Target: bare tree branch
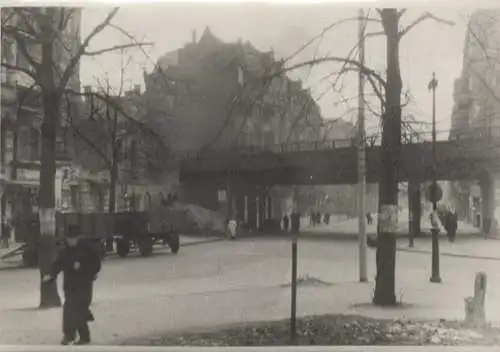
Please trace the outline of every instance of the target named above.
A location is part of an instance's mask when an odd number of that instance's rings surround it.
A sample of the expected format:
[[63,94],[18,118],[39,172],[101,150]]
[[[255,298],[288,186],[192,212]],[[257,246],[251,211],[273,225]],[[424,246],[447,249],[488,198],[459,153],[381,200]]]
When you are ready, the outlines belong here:
[[401,9],[398,13],[399,18],[401,18],[407,11],[407,9]]
[[4,62],[0,63],[0,64],[0,66],[1,66],[7,69],[16,71],[21,72],[27,75],[32,79],[35,81],[39,80],[38,79],[36,73],[26,68],[23,68],[15,65],[11,65],[7,63]]
[[[73,119],[73,115],[71,105],[71,100],[68,94],[65,94],[68,116],[70,119],[71,128],[72,132],[76,133],[81,139],[97,153],[106,164],[109,169],[112,166],[108,156],[97,146],[95,142],[91,141],[85,134],[81,132],[79,126],[75,123]],[[94,115],[95,110],[91,108],[91,115]]]
[[279,72],[282,73],[294,70],[300,68],[308,66],[320,64],[326,62],[333,62],[346,63],[356,68],[366,75],[374,77],[384,88],[386,84],[384,79],[375,71],[359,63],[358,61],[350,59],[340,57],[336,57],[330,56],[332,57],[324,57],[313,60],[306,61],[287,67]]
[[[333,28],[339,25],[355,21],[357,21],[360,19],[357,17],[350,17],[352,18],[347,18],[339,20],[329,25],[322,30],[321,33],[312,38],[293,53],[287,58],[286,57],[285,62],[292,60],[293,58],[299,54],[315,41],[320,38],[321,38],[329,31]],[[380,19],[370,18],[366,17],[365,20],[368,21],[380,23]]]
[[111,47],[93,51],[85,51],[82,55],[89,56],[95,56],[114,51],[123,50],[123,49],[132,48],[140,46],[151,46],[154,44],[150,42],[147,43],[131,43],[122,45],[118,45]]
[[32,41],[33,43],[37,43],[36,39],[30,38],[24,33],[16,26],[6,25],[2,27],[2,31],[8,36],[10,36],[16,41],[17,48],[22,55],[35,70],[38,70],[40,67],[40,63],[36,61],[30,53],[26,44],[26,41]]
[[455,24],[454,22],[440,18],[436,16],[429,12],[426,12],[410,24],[405,27],[405,28],[401,29],[399,33],[399,37],[400,39],[404,36],[413,28],[417,25],[426,20],[430,19],[435,21],[441,23],[445,24],[449,26],[454,26]]
[[61,83],[62,83],[62,87],[65,87],[70,78],[73,74],[76,67],[79,62],[81,57],[85,52],[89,45],[92,39],[100,33],[107,27],[118,12],[119,8],[116,7],[111,10],[103,21],[95,27],[93,29],[87,36],[79,47],[77,51],[70,61],[65,70],[63,71]]

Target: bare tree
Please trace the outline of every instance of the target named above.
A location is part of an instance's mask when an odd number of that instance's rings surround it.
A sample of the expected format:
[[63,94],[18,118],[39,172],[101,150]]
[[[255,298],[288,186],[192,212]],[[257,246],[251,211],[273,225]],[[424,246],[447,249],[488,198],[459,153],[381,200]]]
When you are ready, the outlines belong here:
[[399,52],[401,40],[413,29],[419,24],[427,20],[432,20],[449,25],[454,25],[449,21],[441,19],[428,12],[423,14],[406,26],[401,24],[401,20],[407,9],[384,8],[376,10],[379,18],[364,19],[380,23],[382,27],[382,32],[366,33],[366,38],[381,35],[385,36],[386,42],[386,77],[361,63],[352,57],[353,49],[347,57],[327,56],[318,58],[292,65],[283,70],[291,70],[307,66],[311,66],[327,62],[336,62],[342,64],[341,76],[353,71],[357,72],[361,71],[365,76],[373,92],[379,99],[381,106],[380,112],[382,129],[382,137],[379,190],[379,215],[377,249],[376,261],[377,267],[376,286],[373,301],[376,305],[396,305],[395,286],[395,274],[396,232],[398,220],[398,178],[399,160],[402,132],[402,108],[405,104],[402,100],[403,84],[400,71]]
[[[90,42],[105,29],[109,27],[118,12],[118,8],[113,8],[98,25],[93,28],[87,36],[80,41],[78,28],[81,15],[81,8],[45,7],[36,8],[26,7],[2,8],[2,32],[13,39],[19,52],[29,64],[25,67],[15,64],[3,62],[2,66],[9,70],[15,71],[29,77],[32,82],[31,89],[39,89],[42,98],[43,116],[41,131],[42,141],[39,199],[39,211],[41,236],[39,243],[39,266],[41,278],[48,273],[57,253],[57,246],[55,234],[55,191],[56,153],[56,137],[58,133],[64,106],[64,92],[72,82],[72,78],[78,73],[80,60],[85,56],[94,56],[113,51],[138,46],[138,43],[133,43],[113,46],[94,51],[89,50]],[[48,283],[40,282],[40,307],[49,307],[60,306],[61,302],[55,282]]]
[[[107,170],[110,178],[108,212],[116,212],[116,188],[119,181],[119,168],[121,164],[128,163],[131,178],[138,178],[140,169],[156,173],[161,172],[165,165],[164,161],[168,151],[162,137],[148,127],[144,119],[144,111],[141,103],[142,97],[136,91],[123,95],[123,81],[117,94],[111,93],[111,86],[107,80],[105,87],[95,92],[87,92],[83,93],[85,101],[80,111],[69,114],[71,135],[75,146],[75,159],[85,162],[84,160],[94,160],[88,167]],[[89,158],[82,150],[90,150],[101,162],[95,162],[95,158]],[[71,100],[68,96],[68,111],[71,107]],[[75,95],[72,91],[67,95]],[[145,178],[149,175],[141,175]]]

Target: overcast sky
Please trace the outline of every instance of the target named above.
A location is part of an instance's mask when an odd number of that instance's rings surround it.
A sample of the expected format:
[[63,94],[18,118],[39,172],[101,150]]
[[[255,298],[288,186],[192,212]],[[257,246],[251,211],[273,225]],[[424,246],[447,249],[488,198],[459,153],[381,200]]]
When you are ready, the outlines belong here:
[[[330,4],[300,5],[282,5],[172,4],[124,5],[114,21],[141,41],[153,42],[154,46],[147,48],[148,58],[138,49],[127,50],[122,60],[128,63],[125,80],[127,87],[137,84],[143,84],[142,73],[143,69],[150,71],[159,56],[168,51],[177,49],[191,40],[192,30],[196,30],[199,39],[205,27],[209,26],[214,34],[225,41],[248,40],[257,48],[264,51],[273,49],[277,57],[286,57],[321,32],[323,28],[341,19],[356,16],[357,8]],[[439,83],[437,98],[437,110],[438,130],[448,130],[452,106],[453,82],[460,74],[464,39],[469,10],[446,8],[430,8],[436,16],[456,22],[454,27],[428,20],[416,27],[403,39],[401,49],[401,65],[404,87],[410,91],[413,100],[408,108],[419,120],[431,122],[431,96],[426,87],[435,70]],[[345,56],[357,40],[357,22],[336,26],[297,57],[295,62],[311,59],[315,53],[319,57],[327,55]],[[95,85],[97,79],[108,75],[115,86],[119,84],[121,55],[117,53],[85,59],[82,63],[81,73],[82,83]],[[325,118],[335,118],[343,115],[348,108],[355,108],[357,102],[353,101],[348,105],[338,103],[341,99],[355,96],[357,84],[355,74],[346,78],[342,94],[330,92],[318,100]],[[328,81],[321,82],[322,78],[339,69],[339,65],[328,63],[294,72],[290,76],[303,79],[305,87],[311,87],[314,98],[320,97],[328,88]],[[385,53],[384,38],[380,36],[368,39],[366,51],[366,65],[380,71],[384,71]],[[92,48],[97,49],[129,42],[126,37],[114,30],[107,29],[93,41]],[[102,7],[84,9],[82,29],[83,35],[89,32],[106,14],[109,9]],[[402,20],[402,25],[409,24],[429,8],[414,8],[409,9]],[[368,27],[368,32],[376,32],[382,29],[377,23]],[[372,9],[369,16],[377,18],[377,12]],[[351,113],[345,118],[352,121],[356,115]],[[367,123],[372,126],[376,121],[372,116]]]

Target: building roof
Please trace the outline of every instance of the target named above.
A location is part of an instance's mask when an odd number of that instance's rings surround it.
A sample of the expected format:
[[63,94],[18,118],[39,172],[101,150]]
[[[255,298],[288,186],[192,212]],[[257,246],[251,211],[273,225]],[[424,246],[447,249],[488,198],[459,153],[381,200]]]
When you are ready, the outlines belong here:
[[224,43],[221,39],[218,38],[214,35],[213,34],[208,26],[207,25],[198,43],[196,44],[203,46],[211,46],[220,45]]

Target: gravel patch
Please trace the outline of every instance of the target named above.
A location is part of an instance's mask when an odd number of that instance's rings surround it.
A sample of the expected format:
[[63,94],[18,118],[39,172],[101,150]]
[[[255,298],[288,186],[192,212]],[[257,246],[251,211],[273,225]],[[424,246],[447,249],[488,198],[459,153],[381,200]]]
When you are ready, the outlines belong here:
[[[481,345],[485,346],[500,345],[500,328],[490,326],[480,329],[473,329],[465,327],[462,322],[442,320],[438,321],[386,320],[374,319],[361,316],[328,314],[330,315],[312,316],[297,319],[298,345],[405,345],[409,346],[428,345]],[[125,345],[198,346],[281,346],[290,345],[289,320],[241,324],[225,328],[186,333],[173,333],[155,337],[132,339],[120,344]]]

